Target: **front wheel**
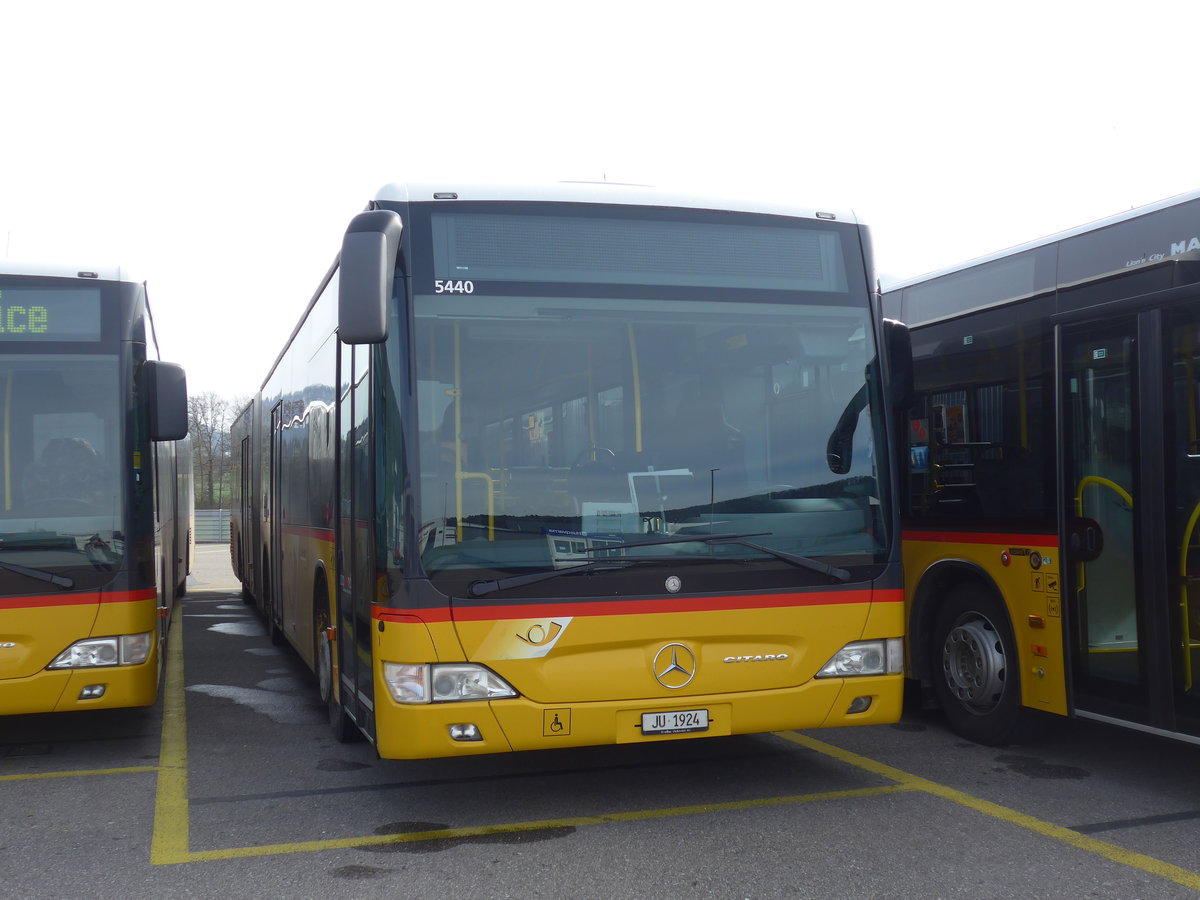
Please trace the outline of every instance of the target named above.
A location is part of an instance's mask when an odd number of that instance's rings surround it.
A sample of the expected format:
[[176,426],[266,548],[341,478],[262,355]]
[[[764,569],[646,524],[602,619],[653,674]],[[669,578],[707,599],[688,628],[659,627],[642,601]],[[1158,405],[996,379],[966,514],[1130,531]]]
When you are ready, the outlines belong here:
[[321,598],[318,594],[317,614],[314,625],[315,631],[315,665],[319,696],[327,708],[329,720],[335,739],[342,743],[355,742],[361,738],[361,734],[355,723],[347,715],[337,695],[333,662],[335,649],[331,634],[329,614],[326,608],[319,605]]
[[936,695],[951,727],[965,737],[985,745],[1002,745],[1027,736],[1030,714],[1022,705],[1017,648],[1006,609],[988,592],[974,585],[959,585],[952,589],[936,618],[930,648]]

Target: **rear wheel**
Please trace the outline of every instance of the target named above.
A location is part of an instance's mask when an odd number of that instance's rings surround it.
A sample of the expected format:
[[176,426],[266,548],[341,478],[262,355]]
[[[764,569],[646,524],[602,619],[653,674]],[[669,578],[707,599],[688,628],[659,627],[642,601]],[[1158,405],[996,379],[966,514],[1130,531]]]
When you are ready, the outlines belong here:
[[992,594],[975,585],[958,585],[951,590],[935,621],[931,650],[936,693],[949,723],[956,732],[976,742],[989,745],[1005,744],[1028,736],[1031,714],[1022,706],[1018,654],[1006,609]]

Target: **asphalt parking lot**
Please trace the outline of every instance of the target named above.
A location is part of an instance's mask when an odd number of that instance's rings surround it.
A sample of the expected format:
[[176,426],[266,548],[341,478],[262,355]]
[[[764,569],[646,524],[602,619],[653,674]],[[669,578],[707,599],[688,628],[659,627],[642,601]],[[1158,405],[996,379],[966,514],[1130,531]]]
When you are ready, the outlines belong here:
[[369,744],[337,744],[329,732],[310,677],[294,653],[271,645],[261,623],[239,599],[224,546],[204,545],[176,624],[162,697],[152,709],[64,717],[32,716],[0,719],[0,896],[7,897],[688,897],[1068,897],[1189,898],[1200,892],[1200,747],[1079,721],[1057,721],[1036,744],[987,749],[956,738],[935,714],[912,710],[895,726],[779,734],[455,760],[379,761]]

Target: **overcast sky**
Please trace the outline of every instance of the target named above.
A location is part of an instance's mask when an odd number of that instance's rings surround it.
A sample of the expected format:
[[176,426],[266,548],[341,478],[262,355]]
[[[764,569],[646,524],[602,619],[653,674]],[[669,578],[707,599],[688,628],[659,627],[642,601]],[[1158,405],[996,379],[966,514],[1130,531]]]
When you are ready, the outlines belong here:
[[851,208],[873,229],[879,275],[886,284],[1200,187],[1195,38],[1200,6],[1186,2],[822,2],[452,2],[205,2],[61,2],[8,4],[1,16],[0,256],[93,264],[119,262],[148,280],[164,357],[186,365],[191,391],[246,396],[258,387],[339,245],[347,222],[384,183],[435,176],[504,181],[621,180],[708,192],[780,195],[800,205]]

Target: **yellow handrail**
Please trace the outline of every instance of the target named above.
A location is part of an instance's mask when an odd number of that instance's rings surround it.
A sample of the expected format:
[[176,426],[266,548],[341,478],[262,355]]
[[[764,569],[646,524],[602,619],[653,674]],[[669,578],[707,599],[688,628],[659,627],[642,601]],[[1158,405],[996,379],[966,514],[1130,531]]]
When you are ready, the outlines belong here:
[[1182,638],[1184,691],[1190,691],[1193,686],[1193,674],[1190,645],[1190,603],[1188,585],[1187,559],[1193,533],[1200,518],[1200,502],[1192,511],[1181,542],[1180,565],[1180,606],[1182,621]]
[[1079,483],[1075,497],[1076,510],[1078,515],[1083,516],[1082,502],[1084,489],[1092,484],[1107,487],[1119,495],[1132,509],[1133,501],[1131,495],[1118,484],[1110,479],[1092,475],[1084,477]]

